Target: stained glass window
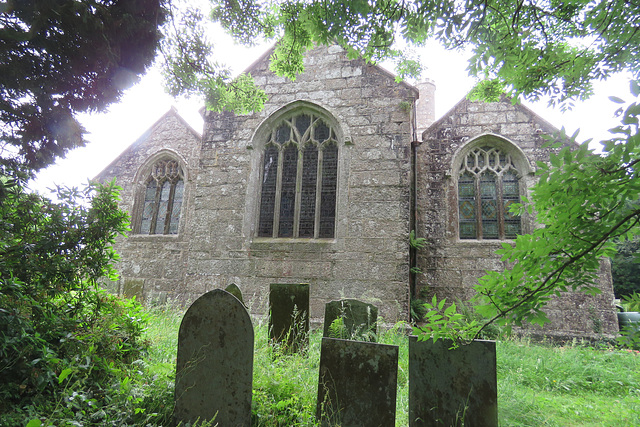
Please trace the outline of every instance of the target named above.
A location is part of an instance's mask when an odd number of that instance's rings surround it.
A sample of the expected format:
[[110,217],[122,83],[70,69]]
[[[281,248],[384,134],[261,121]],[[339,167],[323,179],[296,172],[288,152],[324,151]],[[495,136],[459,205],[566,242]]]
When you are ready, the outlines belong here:
[[268,137],[265,146],[262,173],[262,183],[257,236],[264,237],[303,238],[334,238],[337,177],[338,148],[334,130],[321,118],[311,112],[304,112],[291,115],[279,122]]
[[521,233],[521,218],[508,211],[511,205],[520,201],[520,191],[519,174],[508,152],[496,147],[483,146],[472,149],[461,162],[458,183],[459,238],[464,239],[512,239]]
[[162,160],[155,163],[151,169],[151,173],[146,184],[140,222],[138,230],[140,234],[177,234],[184,191],[184,184],[182,171],[177,161],[173,160]]

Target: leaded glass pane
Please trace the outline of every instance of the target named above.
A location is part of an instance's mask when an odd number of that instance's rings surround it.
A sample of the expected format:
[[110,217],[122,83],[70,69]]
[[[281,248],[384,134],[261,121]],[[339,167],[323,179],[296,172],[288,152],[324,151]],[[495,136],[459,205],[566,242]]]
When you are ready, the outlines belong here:
[[[468,239],[475,238],[493,239],[504,238],[512,238],[521,231],[520,217],[509,212],[509,206],[520,201],[519,194],[520,190],[517,174],[510,157],[499,149],[487,146],[473,148],[463,159],[460,169],[461,173],[458,183],[458,194],[459,228],[460,238]],[[479,174],[475,177],[469,170]],[[476,212],[480,208],[480,215]]]
[[298,157],[298,150],[296,145],[292,144],[287,146],[283,153],[282,178],[281,188],[279,228],[278,237],[293,237],[293,231],[295,208],[296,184]]
[[476,216],[475,195],[476,197],[475,178],[470,172],[465,172],[459,177],[458,184],[459,228],[460,238],[464,239],[477,238],[476,233]]
[[[337,150],[335,131],[321,119],[311,113],[299,113],[289,116],[277,124],[267,143],[264,160],[260,215],[257,234],[266,237],[307,237],[334,237],[337,175]],[[320,153],[321,144],[327,144]],[[319,169],[320,161],[324,167]]]
[[490,220],[497,221],[498,217],[498,212],[496,200],[482,200],[481,205],[482,213],[482,217],[483,221],[486,220]]
[[178,234],[178,227],[179,223],[181,206],[183,197],[184,189],[184,183],[182,180],[178,180],[175,184],[174,189],[174,194],[172,203],[170,221],[168,233],[171,234]]
[[487,239],[496,239],[499,237],[498,226],[498,207],[496,198],[497,196],[495,175],[491,172],[487,171],[480,175],[481,214],[482,222],[482,238]]
[[482,235],[484,239],[498,239],[498,225],[497,221],[482,221]]
[[303,114],[297,117],[296,116],[295,122],[296,128],[301,138],[303,137],[311,122],[311,118],[308,114]]
[[473,175],[467,172],[459,178],[458,184],[459,196],[461,198],[475,198],[475,181]]
[[519,186],[517,177],[512,172],[508,172],[503,174],[503,196],[506,198],[519,198]]
[[471,221],[475,222],[476,217],[475,212],[475,200],[461,200],[459,203],[460,220],[463,222],[467,221]]
[[519,216],[514,214],[510,212],[510,207],[514,204],[519,202],[515,200],[505,200],[503,201],[504,211],[504,216],[505,220],[513,220],[518,219],[519,222]]
[[171,188],[171,183],[168,181],[163,181],[158,208],[158,212],[157,217],[154,234],[164,234],[165,221],[167,217],[169,199]]
[[496,190],[496,186],[495,175],[490,172],[485,172],[480,175],[480,194],[482,198],[495,198],[497,193]]
[[460,223],[460,238],[463,239],[475,239],[477,238],[476,227],[476,223],[474,222],[462,222],[464,223]]
[[318,119],[316,122],[314,132],[314,140],[320,143],[324,142],[330,137],[331,133],[330,129],[322,120]]
[[518,220],[509,221],[505,221],[505,238],[510,239],[514,239],[518,236],[517,235],[521,234],[521,223],[519,218],[516,219]]
[[315,227],[316,188],[317,176],[318,151],[316,146],[312,144],[308,144],[303,153],[303,161],[302,180],[299,227],[299,237],[314,237]]
[[291,131],[289,126],[287,123],[283,123],[276,129],[275,136],[275,141],[280,144],[283,144],[289,141],[291,137]]
[[276,188],[278,168],[278,158],[279,154],[276,147],[271,145],[266,148],[263,166],[263,172],[261,202],[258,232],[258,236],[265,237],[272,237],[276,195]]
[[321,197],[320,204],[320,223],[318,237],[323,238],[334,238],[336,197],[337,175],[337,167],[338,149],[334,142],[324,148],[323,152],[322,175]]
[[145,197],[141,220],[140,233],[143,234],[148,234],[150,233],[153,216],[155,210],[156,202],[157,182],[152,179],[147,185],[145,193]]

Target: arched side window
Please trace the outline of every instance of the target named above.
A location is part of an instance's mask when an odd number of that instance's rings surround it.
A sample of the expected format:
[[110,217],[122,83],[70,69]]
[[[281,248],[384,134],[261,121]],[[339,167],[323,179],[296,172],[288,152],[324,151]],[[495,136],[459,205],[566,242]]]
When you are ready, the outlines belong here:
[[184,180],[182,168],[176,160],[165,159],[157,161],[153,164],[150,175],[146,181],[144,199],[139,226],[138,234],[177,234],[184,191]]
[[266,138],[261,173],[261,190],[258,232],[258,237],[303,238],[333,238],[335,233],[336,190],[337,182],[338,146],[335,130],[322,118],[311,112],[298,112],[279,121]]
[[512,239],[521,233],[521,218],[509,212],[509,207],[514,203],[520,203],[520,175],[509,153],[501,148],[489,146],[481,146],[470,150],[462,160],[459,170],[458,185],[459,235],[460,239]]

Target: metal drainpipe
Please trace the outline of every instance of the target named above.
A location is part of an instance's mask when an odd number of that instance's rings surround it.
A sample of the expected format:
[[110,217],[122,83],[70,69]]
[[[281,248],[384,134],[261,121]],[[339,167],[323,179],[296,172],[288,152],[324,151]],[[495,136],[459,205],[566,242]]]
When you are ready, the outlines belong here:
[[[416,103],[414,99],[413,108],[412,121],[413,123],[411,149],[411,160],[410,195],[410,231],[414,231],[415,234],[417,207],[417,148],[420,143],[417,138],[417,116]],[[409,250],[410,262],[410,273],[409,277],[410,295],[410,301],[415,297],[416,287],[416,273],[411,271],[415,267],[417,267],[417,249],[410,245]]]

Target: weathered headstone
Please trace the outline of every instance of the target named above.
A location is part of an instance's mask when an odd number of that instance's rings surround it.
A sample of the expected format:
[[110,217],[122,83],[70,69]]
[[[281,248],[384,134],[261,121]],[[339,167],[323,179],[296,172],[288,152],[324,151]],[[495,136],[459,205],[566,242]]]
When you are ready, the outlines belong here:
[[409,427],[438,425],[474,427],[498,427],[497,396],[496,350],[495,341],[476,340],[467,345],[463,345],[451,350],[451,341],[445,340],[431,341],[419,341],[413,335],[409,339]]
[[296,352],[307,348],[309,341],[309,284],[270,284],[270,290],[269,307],[270,311],[269,324],[270,338],[273,342],[280,343],[285,351]]
[[135,297],[136,301],[140,303],[144,302],[144,280],[129,279],[125,279],[123,286],[123,296],[126,298],[131,298]]
[[230,293],[234,296],[246,307],[244,303],[242,293],[238,286],[234,283],[232,283],[226,287],[225,290]]
[[254,336],[252,324],[248,313],[240,301],[228,292],[219,289],[208,292],[196,300],[186,312],[179,329],[176,375],[174,422],[193,423],[196,419],[209,420],[215,416],[215,424],[222,426],[250,426],[251,410]]
[[[368,341],[376,341],[377,331],[377,321],[378,309],[373,305],[353,299],[342,299],[344,300],[332,301],[325,305],[325,311],[323,337],[354,339],[358,339]],[[337,319],[342,319],[341,325],[343,328],[344,335],[336,336],[331,332],[333,322]]]
[[351,426],[394,427],[395,421],[398,354],[398,346],[387,345],[367,342],[336,339],[324,337],[322,341],[319,374],[317,409],[317,416],[323,426],[332,426],[336,425]]

